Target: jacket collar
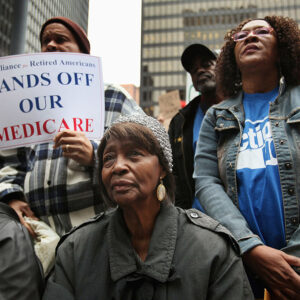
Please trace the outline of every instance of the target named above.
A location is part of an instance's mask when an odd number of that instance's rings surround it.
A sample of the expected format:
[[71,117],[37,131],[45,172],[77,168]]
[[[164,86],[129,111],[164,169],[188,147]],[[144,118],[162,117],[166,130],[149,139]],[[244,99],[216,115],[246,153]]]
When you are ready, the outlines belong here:
[[180,110],[180,113],[186,118],[190,116],[191,115],[195,115],[197,108],[201,101],[201,95],[199,95],[189,102],[185,107]]
[[0,214],[4,214],[14,219],[19,222],[20,222],[19,218],[15,211],[8,205],[1,202],[0,203]]
[[109,261],[112,280],[117,281],[123,277],[135,272],[141,275],[145,275],[160,282],[166,282],[169,277],[172,264],[177,236],[177,217],[178,213],[176,209],[173,205],[169,205],[163,202],[159,213],[156,220],[150,243],[148,254],[146,260],[142,262],[133,248],[130,240],[130,236],[123,217],[122,211],[119,207],[112,217],[108,227],[107,238],[109,254]]
[[237,95],[232,97],[232,98],[227,99],[215,105],[214,104],[214,108],[221,109],[228,109],[234,107],[232,106],[237,106],[241,104],[242,103],[243,95],[243,90],[239,91]]

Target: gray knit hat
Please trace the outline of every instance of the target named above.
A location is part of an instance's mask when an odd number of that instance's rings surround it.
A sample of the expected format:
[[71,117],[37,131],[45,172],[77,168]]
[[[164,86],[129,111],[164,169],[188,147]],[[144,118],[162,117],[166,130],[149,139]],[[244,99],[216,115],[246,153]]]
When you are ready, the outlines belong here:
[[142,125],[148,128],[154,135],[159,143],[165,158],[168,163],[169,169],[170,174],[172,171],[173,163],[172,152],[169,140],[169,136],[164,127],[154,118],[146,115],[137,114],[133,114],[131,115],[124,115],[120,116],[117,120],[112,123],[112,127],[114,124],[123,123],[134,123]]

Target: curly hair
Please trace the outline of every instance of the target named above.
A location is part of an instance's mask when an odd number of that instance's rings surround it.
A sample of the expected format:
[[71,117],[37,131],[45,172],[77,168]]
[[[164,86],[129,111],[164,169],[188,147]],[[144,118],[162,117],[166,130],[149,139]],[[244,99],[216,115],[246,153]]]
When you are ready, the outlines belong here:
[[[285,78],[287,84],[292,86],[300,84],[300,31],[296,22],[292,18],[277,16],[267,16],[260,20],[265,20],[275,31],[277,39],[278,51],[280,59],[280,69],[281,73]],[[239,24],[236,28],[227,32],[224,38],[225,42],[217,62],[216,72],[218,91],[225,97],[231,97],[238,93],[241,89],[241,76],[235,58],[234,50],[236,43],[232,40],[232,35],[240,31],[245,24],[253,20],[258,20],[260,19],[248,19]]]

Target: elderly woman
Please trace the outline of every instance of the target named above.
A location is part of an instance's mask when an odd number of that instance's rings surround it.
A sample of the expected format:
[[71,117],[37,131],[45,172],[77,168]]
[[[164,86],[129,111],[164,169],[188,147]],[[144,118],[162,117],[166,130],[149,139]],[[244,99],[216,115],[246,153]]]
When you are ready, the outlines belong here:
[[259,19],[245,21],[227,35],[219,59],[217,69],[218,87],[228,99],[210,109],[203,122],[196,151],[194,177],[196,181],[196,194],[207,214],[219,221],[230,230],[239,243],[244,263],[248,266],[249,272],[260,281],[253,282],[252,286],[257,298],[262,296],[263,287],[267,287],[274,299],[300,299],[300,277],[296,271],[300,264],[300,231],[299,227],[300,207],[300,150],[299,146],[300,136],[300,33],[297,23],[288,18],[272,16]]
[[90,221],[80,226],[64,238],[58,248],[54,274],[49,280],[43,299],[113,299],[117,300],[136,299],[167,299],[172,300],[181,299],[254,299],[240,259],[236,252],[235,243],[227,230],[218,223],[196,210],[182,210],[173,206],[174,196],[172,169],[172,156],[167,133],[159,122],[152,117],[137,116],[121,116],[105,134],[98,149],[100,176],[100,183],[108,206],[118,205],[118,208],[109,210]]

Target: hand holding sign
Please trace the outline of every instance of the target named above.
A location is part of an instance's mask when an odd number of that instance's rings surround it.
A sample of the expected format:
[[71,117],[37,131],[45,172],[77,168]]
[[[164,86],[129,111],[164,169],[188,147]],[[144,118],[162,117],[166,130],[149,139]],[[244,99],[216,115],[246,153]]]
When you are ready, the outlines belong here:
[[93,161],[94,152],[93,151],[93,147],[91,143],[84,133],[70,130],[66,130],[57,134],[54,139],[54,148],[62,147],[63,151],[63,156],[66,157],[71,158],[80,164],[88,166],[92,165]]

